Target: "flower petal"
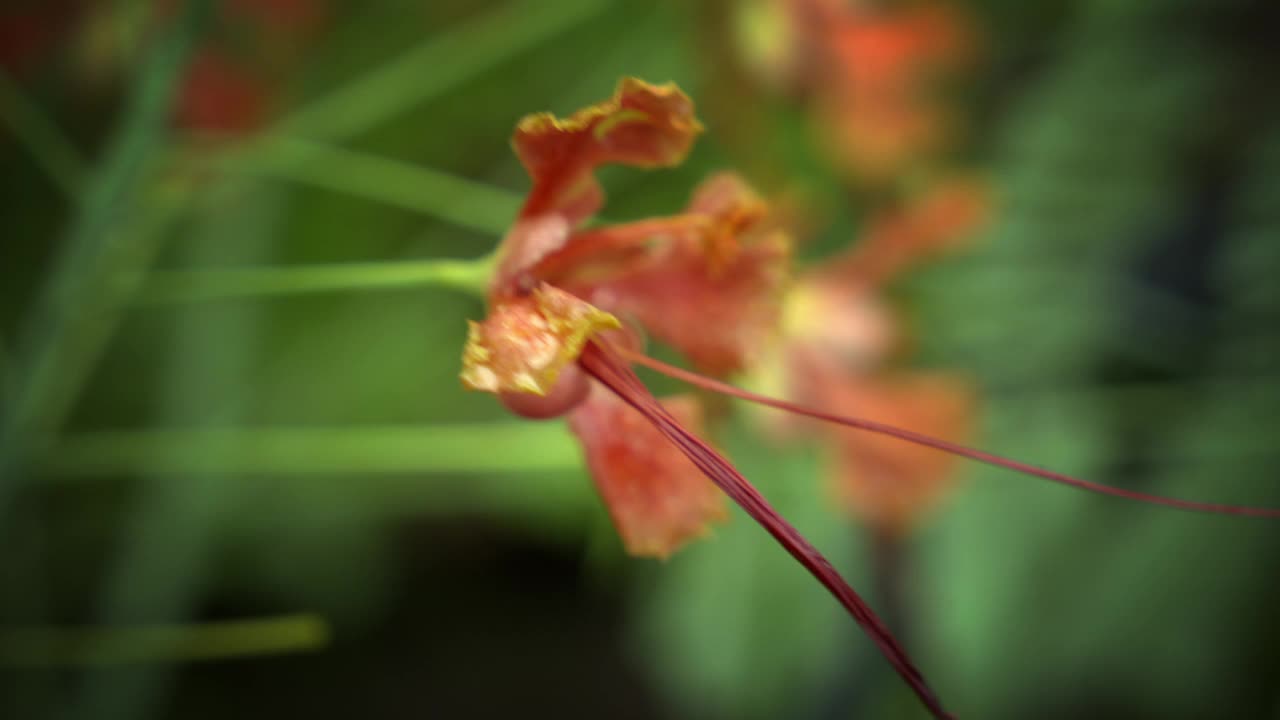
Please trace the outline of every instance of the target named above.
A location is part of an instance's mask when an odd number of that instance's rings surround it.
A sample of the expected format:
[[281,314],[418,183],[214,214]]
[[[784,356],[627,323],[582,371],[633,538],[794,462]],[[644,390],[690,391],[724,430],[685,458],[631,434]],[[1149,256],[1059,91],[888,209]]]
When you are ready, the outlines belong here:
[[674,166],[683,160],[702,127],[694,116],[692,101],[673,84],[653,85],[634,78],[623,78],[611,99],[579,111],[565,120],[548,113],[528,115],[519,122],[512,141],[515,150],[535,184],[521,215],[527,217],[550,213],[562,214],[574,225],[598,210],[602,195],[592,175],[596,166],[608,163],[620,163],[644,167]]
[[871,223],[861,240],[844,256],[832,260],[817,276],[869,287],[882,286],[913,266],[962,245],[986,222],[991,213],[992,199],[990,190],[981,179],[960,176],[937,183],[926,192],[912,198],[903,206],[882,216]]
[[603,202],[603,192],[593,175],[597,165],[619,163],[648,167],[674,166],[683,160],[702,127],[694,116],[692,101],[673,84],[653,85],[634,78],[623,78],[611,99],[584,109],[563,120],[547,112],[527,116],[519,122],[511,143],[534,183],[516,223],[504,239],[490,294],[496,299],[512,293],[521,273],[545,256],[565,246],[572,229],[597,211]]
[[[707,534],[709,524],[727,519],[723,495],[705,475],[644,416],[602,387],[594,387],[589,398],[569,415],[569,426],[583,443],[587,465],[627,550],[632,555],[665,558],[689,541]],[[684,427],[695,433],[700,432],[702,421],[700,407],[690,395],[664,399],[661,404]]]
[[206,47],[195,54],[187,67],[175,111],[177,125],[186,129],[206,133],[227,136],[246,135],[260,128],[267,119],[271,93],[264,81],[241,66],[223,52],[212,47]]
[[508,300],[495,306],[483,323],[470,323],[469,337],[463,355],[462,382],[468,388],[489,392],[515,392],[545,395],[552,390],[562,369],[576,359],[591,336],[600,331],[620,327],[619,321],[611,315],[557,288],[542,283],[526,296]]
[[800,26],[815,51],[817,115],[830,141],[833,153],[854,179],[875,184],[884,183],[947,147],[955,122],[945,110],[938,80],[968,61],[973,43],[965,18],[949,4],[926,2],[884,12],[849,9],[835,5],[811,13]]
[[[614,240],[615,250],[630,246],[632,255],[608,268],[597,262],[589,271],[580,268],[561,282],[566,289],[612,311],[635,319],[656,338],[675,347],[706,373],[725,374],[744,369],[771,339],[777,325],[781,292],[788,279],[791,243],[788,234],[770,225],[766,204],[737,176],[722,173],[706,181],[698,188],[686,214],[661,221],[650,221],[593,231],[596,236],[607,236],[600,244]],[[643,240],[644,257],[635,257],[634,248]],[[574,252],[578,242],[576,237],[563,252]]]
[[[905,532],[939,503],[951,486],[960,458],[893,438],[846,428],[827,428],[835,444],[833,476],[836,495],[846,509],[869,522],[893,532]],[[866,417],[951,442],[963,443],[974,422],[976,397],[970,385],[954,375],[914,374],[893,378],[850,382],[831,389],[830,412]]]

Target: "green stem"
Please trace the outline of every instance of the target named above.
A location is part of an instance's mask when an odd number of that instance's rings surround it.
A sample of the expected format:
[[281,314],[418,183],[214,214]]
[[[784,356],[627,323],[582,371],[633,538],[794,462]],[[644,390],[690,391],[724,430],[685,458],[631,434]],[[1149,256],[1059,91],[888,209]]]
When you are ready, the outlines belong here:
[[491,186],[410,164],[291,137],[276,136],[271,142],[229,159],[227,167],[232,170],[287,180],[373,200],[428,215],[480,233],[501,236],[514,218],[522,201],[520,196]]
[[19,667],[51,667],[149,662],[172,662],[266,655],[314,650],[327,645],[330,633],[328,625],[322,617],[312,614],[295,614],[275,617],[187,624],[173,624],[127,627],[44,627],[16,628],[0,631],[0,666]]
[[[164,143],[172,96],[188,49],[209,4],[189,3],[182,17],[176,20],[172,30],[161,38],[142,69],[123,120],[89,186],[60,255],[26,320],[26,331],[15,351],[11,378],[12,393],[7,397],[0,429],[0,473],[6,480],[0,487],[0,518],[19,482],[25,458],[33,449],[32,440],[56,432],[89,371],[113,330],[129,292],[150,264],[173,205],[163,187],[158,211],[142,215],[152,232],[141,232],[121,221],[132,216],[128,209],[137,208],[159,147]],[[159,228],[151,221],[160,218]]]
[[483,294],[492,271],[492,255],[472,260],[436,260],[359,263],[277,268],[242,268],[221,270],[154,271],[137,299],[138,303],[153,304],[310,293],[424,287],[445,287],[479,295]]
[[582,467],[578,447],[561,423],[504,422],[480,424],[339,428],[291,428],[269,427],[198,430],[107,431],[69,435],[41,457],[40,468],[45,474],[68,477],[127,476],[143,469],[158,474],[190,475],[194,473],[244,474],[475,473],[512,473],[573,470]]
[[322,145],[313,140],[337,142],[356,136],[420,103],[432,100],[491,68],[594,16],[608,5],[608,0],[562,0],[553,4],[537,0],[521,0],[485,14],[429,38],[420,45],[300,109],[276,124],[272,130],[222,158],[228,168],[314,185],[411,209],[484,233],[502,235],[519,205],[520,197],[487,186],[423,168]]
[[523,0],[511,3],[453,27],[449,32],[436,35],[395,60],[295,112],[279,124],[284,132],[334,140],[355,136],[431,97],[436,97],[519,53],[532,48],[600,12],[608,4],[603,0]]

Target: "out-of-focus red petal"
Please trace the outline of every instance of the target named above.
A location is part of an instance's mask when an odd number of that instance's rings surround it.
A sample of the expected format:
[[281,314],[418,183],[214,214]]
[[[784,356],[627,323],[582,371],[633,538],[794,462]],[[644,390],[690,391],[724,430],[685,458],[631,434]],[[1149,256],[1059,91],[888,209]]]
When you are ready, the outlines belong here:
[[462,383],[469,388],[494,393],[508,392],[547,395],[554,387],[562,369],[576,359],[591,336],[600,331],[620,327],[619,321],[611,315],[557,288],[543,284],[524,296],[495,305],[482,323],[469,323],[470,331],[463,355]]
[[911,199],[903,206],[882,216],[870,224],[860,241],[845,255],[833,259],[812,276],[816,281],[849,283],[871,288],[878,288],[913,266],[963,245],[987,220],[991,213],[992,197],[987,185],[978,178],[958,177],[936,183],[927,191]]
[[967,58],[971,49],[971,33],[964,19],[955,8],[945,3],[931,2],[896,11],[881,12],[851,11],[828,25],[828,46],[835,62],[834,70],[841,75],[852,91],[865,95],[910,92],[924,79],[922,75],[932,67],[959,64]]
[[[818,282],[811,277],[794,286],[786,295],[782,324],[785,341],[774,345],[761,361],[751,365],[749,381],[752,390],[765,395],[781,396],[801,405],[823,408],[830,399],[828,388],[848,381],[848,377],[876,372],[901,341],[902,332],[892,309],[866,287],[834,281]],[[779,440],[797,440],[803,435],[810,435],[821,427],[814,421],[788,413],[760,412],[758,420],[767,434]]]
[[848,281],[838,276],[822,273],[805,276],[788,295],[784,307],[784,327],[795,363],[810,365],[824,361],[833,364],[843,372],[868,372],[879,366],[899,344],[902,333],[898,319],[888,304],[867,285]]
[[521,213],[523,218],[552,212],[565,216],[573,225],[598,210],[601,194],[591,172],[600,164],[618,163],[650,168],[675,165],[683,160],[702,127],[695,117],[691,100],[673,84],[653,85],[635,78],[623,78],[611,99],[579,111],[564,120],[549,113],[528,115],[519,122],[512,140],[515,151],[533,180],[533,188]]
[[238,65],[223,53],[209,47],[197,52],[189,63],[182,83],[176,111],[176,123],[185,129],[225,135],[244,135],[261,127],[266,119],[270,102],[269,93],[262,80]]
[[[689,458],[663,436],[647,418],[602,387],[595,387],[588,399],[569,415],[569,426],[582,442],[589,470],[628,552],[633,555],[665,558],[689,541],[705,535],[711,524],[727,519],[723,494]],[[700,433],[702,422],[700,407],[691,396],[665,398],[661,404],[684,427],[695,434]]]
[[910,98],[896,97],[868,98],[849,95],[842,95],[819,102],[817,113],[832,151],[843,168],[856,179],[865,183],[877,184],[891,180],[920,159],[933,157],[946,146],[950,130],[949,119],[941,107]]
[[[649,221],[594,231],[598,245],[612,246],[615,260],[626,247],[626,261],[583,266],[562,279],[563,287],[615,313],[637,320],[652,336],[675,347],[701,369],[712,374],[727,374],[745,368],[772,338],[777,325],[781,292],[789,278],[790,236],[768,222],[766,205],[741,179],[728,173],[710,177],[696,192],[685,215],[659,221]],[[564,251],[577,252],[577,237]]]
[[953,123],[938,95],[938,77],[968,62],[973,50],[973,34],[964,16],[947,2],[926,2],[897,9],[850,8],[842,4],[795,0],[797,27],[810,43],[818,117],[834,153],[854,179],[878,184],[898,176],[905,169],[936,154],[948,142]]
[[[828,428],[832,438],[835,492],[842,505],[852,513],[888,531],[898,533],[908,531],[942,500],[952,485],[960,459],[951,454],[848,428]],[[868,418],[955,443],[964,443],[973,426],[976,409],[976,394],[969,384],[956,376],[937,374],[911,374],[888,379],[855,380],[829,387],[828,411]]]

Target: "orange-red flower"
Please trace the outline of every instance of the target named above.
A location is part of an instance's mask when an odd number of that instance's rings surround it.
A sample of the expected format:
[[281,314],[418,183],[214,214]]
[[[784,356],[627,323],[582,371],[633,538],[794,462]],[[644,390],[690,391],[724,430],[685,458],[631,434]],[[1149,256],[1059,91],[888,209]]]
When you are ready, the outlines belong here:
[[[613,98],[562,120],[548,114],[531,115],[519,122],[512,144],[533,180],[532,190],[502,246],[489,294],[490,314],[482,323],[472,323],[464,358],[463,383],[472,388],[497,393],[518,413],[541,417],[569,413],[571,427],[581,440],[593,475],[629,553],[664,557],[724,516],[721,498],[705,475],[635,412],[604,389],[591,389],[577,361],[589,343],[612,333],[614,344],[637,345],[644,334],[665,341],[707,371],[727,372],[743,368],[764,343],[777,319],[776,298],[785,280],[790,247],[785,235],[769,225],[767,207],[739,178],[726,174],[713,176],[698,189],[684,214],[598,228],[580,228],[603,204],[603,193],[593,174],[597,167],[610,162],[657,168],[681,162],[701,129],[688,98],[673,85],[657,86],[631,79],[622,80]],[[663,403],[686,427],[696,424],[692,401],[676,398]]]

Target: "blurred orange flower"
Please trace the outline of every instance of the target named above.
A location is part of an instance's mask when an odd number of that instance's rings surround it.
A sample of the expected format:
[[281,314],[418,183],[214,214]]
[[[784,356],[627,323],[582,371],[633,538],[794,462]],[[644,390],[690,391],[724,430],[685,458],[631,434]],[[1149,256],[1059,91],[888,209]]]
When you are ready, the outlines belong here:
[[853,179],[875,186],[894,179],[945,148],[954,122],[941,98],[939,81],[970,61],[976,41],[970,25],[956,7],[943,0],[927,0],[894,7],[826,0],[777,0],[785,4],[785,12],[792,35],[792,75],[812,96],[814,111],[821,130],[837,160]]
[[[906,344],[900,321],[882,297],[885,285],[914,265],[960,244],[985,220],[989,202],[984,186],[974,180],[962,179],[943,183],[871,224],[863,240],[846,253],[801,276],[787,300],[783,343],[771,362],[762,368],[758,379],[797,403],[837,415],[872,418],[962,445],[968,436],[976,409],[976,392],[963,377],[950,373],[887,370],[891,358]],[[835,494],[843,506],[874,525],[896,533],[905,532],[946,494],[958,458],[882,436],[778,415],[768,415],[769,428],[782,437],[794,437],[799,430],[820,433],[827,448]]]

